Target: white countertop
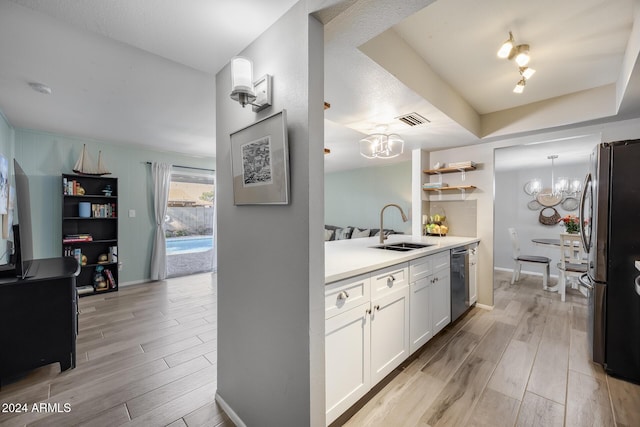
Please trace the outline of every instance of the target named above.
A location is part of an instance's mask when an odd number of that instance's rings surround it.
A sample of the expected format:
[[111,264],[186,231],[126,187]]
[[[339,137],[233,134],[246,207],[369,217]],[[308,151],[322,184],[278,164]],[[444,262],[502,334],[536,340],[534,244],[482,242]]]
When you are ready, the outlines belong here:
[[435,236],[426,236],[416,237],[409,235],[398,235],[390,235],[385,244],[401,242],[408,242],[434,244],[429,247],[402,252],[372,248],[374,246],[380,245],[378,237],[349,239],[325,242],[325,284],[355,276],[431,254],[479,241],[479,238],[448,236],[443,237]]

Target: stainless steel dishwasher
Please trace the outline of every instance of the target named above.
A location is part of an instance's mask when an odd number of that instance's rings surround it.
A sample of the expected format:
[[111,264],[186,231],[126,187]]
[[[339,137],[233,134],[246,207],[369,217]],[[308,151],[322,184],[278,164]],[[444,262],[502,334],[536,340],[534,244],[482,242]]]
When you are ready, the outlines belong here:
[[451,290],[451,322],[453,322],[461,316],[469,307],[469,303],[470,253],[472,249],[472,244],[451,249],[451,261],[450,266],[451,272],[450,276]]

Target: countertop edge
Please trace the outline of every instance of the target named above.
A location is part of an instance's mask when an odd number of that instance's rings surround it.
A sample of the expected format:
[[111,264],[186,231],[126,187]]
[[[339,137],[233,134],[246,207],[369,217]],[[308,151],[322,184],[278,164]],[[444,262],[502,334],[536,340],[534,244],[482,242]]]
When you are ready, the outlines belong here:
[[[326,242],[325,247],[325,271],[331,271],[325,275],[325,285],[385,268],[390,266],[408,262],[415,259],[449,250],[453,248],[479,242],[479,237],[460,237],[456,236],[440,237],[415,237],[404,235],[392,235],[386,243],[404,241],[433,244],[434,246],[406,252],[394,253],[371,248],[379,243],[378,238],[370,238],[352,239],[348,241]],[[340,263],[344,261],[346,255],[356,259],[351,266],[340,268]]]

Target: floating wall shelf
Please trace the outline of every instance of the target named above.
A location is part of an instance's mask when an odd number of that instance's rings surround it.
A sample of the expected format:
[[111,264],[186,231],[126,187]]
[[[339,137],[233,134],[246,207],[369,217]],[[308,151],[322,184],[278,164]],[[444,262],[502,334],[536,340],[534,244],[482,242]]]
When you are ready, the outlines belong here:
[[422,171],[426,174],[431,175],[436,175],[450,173],[469,171],[476,170],[476,166],[468,166],[470,167],[456,168],[446,168],[434,169],[426,170]]
[[423,188],[424,191],[432,192],[453,191],[472,191],[478,187],[474,186],[449,186],[451,187],[431,188]]

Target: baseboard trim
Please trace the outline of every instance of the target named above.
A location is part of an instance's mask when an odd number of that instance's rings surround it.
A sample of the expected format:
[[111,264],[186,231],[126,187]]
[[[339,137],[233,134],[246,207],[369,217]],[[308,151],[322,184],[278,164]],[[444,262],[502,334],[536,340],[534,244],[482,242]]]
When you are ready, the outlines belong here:
[[120,287],[125,287],[140,284],[147,283],[151,281],[148,279],[142,279],[144,280],[131,281],[125,282],[121,282],[117,285]]
[[476,303],[476,307],[486,310],[491,311],[495,308],[494,307],[493,305],[488,305]]
[[245,423],[241,419],[226,402],[220,395],[217,391],[215,397],[216,402],[220,405],[222,409],[231,420],[237,427],[247,427]]
[[[529,275],[538,276],[542,277],[543,275],[541,272],[537,271],[533,271],[521,270],[521,274],[525,274]],[[494,267],[494,271],[498,271],[507,272],[512,274],[514,269],[498,267]],[[550,274],[549,278],[559,278],[559,274]]]

